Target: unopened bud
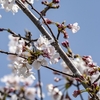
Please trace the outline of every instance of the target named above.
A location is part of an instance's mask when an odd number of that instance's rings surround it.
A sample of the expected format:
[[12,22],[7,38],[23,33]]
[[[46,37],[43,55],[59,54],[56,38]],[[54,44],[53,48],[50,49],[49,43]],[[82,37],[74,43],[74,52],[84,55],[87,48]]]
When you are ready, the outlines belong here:
[[48,24],[52,24],[54,22],[46,18],[44,20],[46,21],[44,23]]
[[67,48],[69,47],[69,43],[67,39],[66,41],[62,42],[62,45],[66,48]]
[[51,2],[55,3],[59,3],[61,1],[59,0],[54,0]]

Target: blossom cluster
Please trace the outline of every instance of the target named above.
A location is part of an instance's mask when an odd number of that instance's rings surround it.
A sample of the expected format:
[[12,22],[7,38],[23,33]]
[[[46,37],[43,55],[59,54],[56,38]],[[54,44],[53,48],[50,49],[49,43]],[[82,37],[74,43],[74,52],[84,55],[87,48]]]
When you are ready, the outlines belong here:
[[[75,58],[73,58],[69,57],[69,58],[77,69],[79,70],[82,75],[82,78],[83,76],[86,80],[87,81],[83,83],[85,83],[89,85],[90,86],[92,87],[90,88],[89,88],[85,90],[86,89],[82,90],[77,90],[73,91],[73,96],[76,97],[82,93],[84,92],[88,92],[86,91],[93,93],[93,94],[98,96],[99,98],[100,96],[100,87],[99,89],[100,81],[100,70],[99,66],[95,63],[93,61],[91,56],[84,56],[74,55]],[[63,79],[65,83],[63,84],[65,85],[61,85],[62,87],[62,89],[58,89],[61,88],[60,85],[58,85],[54,86],[53,84],[49,84],[47,85],[47,89],[49,94],[53,99],[54,100],[63,100],[67,99],[70,100],[70,96],[67,94],[68,92],[68,90],[71,86],[76,84],[78,80],[78,82],[83,82],[80,78],[71,77],[66,75],[62,75],[58,73],[55,73],[55,75],[57,75],[61,77],[64,77],[62,78],[57,77],[53,79],[55,80],[53,81],[57,82],[61,81]],[[62,71],[67,74],[72,75],[74,74],[72,72],[69,68],[65,63],[66,62],[62,61],[61,66],[63,67]],[[69,45],[68,43],[67,48]],[[62,91],[66,91],[64,92]],[[66,92],[67,91],[67,93]]]
[[[11,62],[11,64],[9,64],[9,67],[12,68],[14,74],[16,74],[23,77],[29,77],[29,76],[33,77],[34,80],[36,78],[33,75],[33,71],[32,73],[33,66],[36,70],[40,69],[41,66],[48,66],[48,64],[46,60],[46,58],[48,58],[50,62],[50,64],[53,64],[58,62],[59,60],[60,55],[59,57],[59,55],[53,46],[51,45],[52,41],[53,40],[48,40],[45,36],[41,36],[40,34],[40,38],[36,41],[33,43],[27,43],[29,42],[19,37],[13,37],[10,33],[9,37],[10,41],[8,45],[9,46],[9,50],[10,52],[16,54],[14,55],[9,55],[9,59]],[[17,53],[17,57],[16,55]]]
[[[90,86],[92,86],[92,90],[88,89],[90,90],[77,90],[73,91],[73,96],[76,97],[82,93],[82,92],[91,91],[93,94],[94,92],[94,96],[96,93],[99,98],[100,96],[100,87],[99,89],[100,82],[99,78],[100,74],[100,70],[99,66],[95,63],[93,61],[91,56],[84,56],[80,57],[82,56],[76,56],[78,57],[73,58],[75,59],[71,58],[70,59],[74,65],[80,72],[82,74],[82,78],[83,77],[85,78],[87,82],[86,83]],[[63,75],[63,78],[65,78],[65,86],[64,86],[67,92],[68,87],[69,88],[73,83],[74,85],[76,81],[82,82],[82,80],[77,78],[70,77],[65,75]],[[61,63],[61,64],[63,68],[63,69],[62,71],[68,74],[69,74],[73,75],[72,71],[71,71],[67,65],[66,65],[64,61]],[[60,81],[59,77],[58,79],[58,83]],[[58,99],[59,100],[62,98]],[[57,86],[56,88],[58,88]]]
[[[0,0],[1,8],[1,9],[5,9],[8,13],[10,10],[13,14],[17,13],[20,8],[19,7],[16,3],[15,5],[15,0]],[[25,1],[25,0],[19,0],[23,2],[26,7],[28,7],[28,5]],[[34,0],[27,0],[29,3],[33,4]]]
[[[65,29],[67,28],[71,30],[73,34],[74,33],[75,33],[80,30],[80,27],[77,22],[76,22],[72,24],[65,25],[65,22],[62,22],[61,24],[57,22],[55,22],[47,18],[44,18],[44,20],[43,24],[49,24],[47,25],[52,24],[56,25],[57,29],[58,27],[58,32],[61,33],[63,33],[65,39],[69,38],[68,34]],[[57,38],[58,40],[58,37]]]
[[[10,41],[8,45],[9,46],[9,50],[11,53],[15,53],[19,56],[13,55],[9,55],[9,59],[11,62],[11,64],[9,64],[9,67],[12,68],[13,72],[14,73],[20,76],[27,77],[31,76],[31,78],[32,76],[34,80],[36,78],[33,76],[32,67],[28,62],[27,59],[21,58],[24,57],[29,57],[30,55],[30,53],[26,50],[23,49],[31,49],[32,48],[31,44],[30,46],[25,46],[25,42],[26,43],[24,39],[21,39],[20,41],[19,37],[14,37],[11,35],[9,35],[9,37]],[[23,57],[18,57],[21,56]]]
[[[40,99],[40,90],[38,82],[35,86],[32,86],[32,85],[34,81],[33,79],[29,77],[27,78],[25,78],[19,77],[13,74],[9,74],[11,75],[7,75],[2,78],[1,77],[1,82],[5,83],[5,87],[0,87],[0,99],[3,100],[5,95],[1,94],[4,93],[8,96],[5,97],[10,98],[9,100],[19,100],[17,99],[22,100],[35,100],[36,98],[36,94]],[[43,96],[44,98],[44,93]]]

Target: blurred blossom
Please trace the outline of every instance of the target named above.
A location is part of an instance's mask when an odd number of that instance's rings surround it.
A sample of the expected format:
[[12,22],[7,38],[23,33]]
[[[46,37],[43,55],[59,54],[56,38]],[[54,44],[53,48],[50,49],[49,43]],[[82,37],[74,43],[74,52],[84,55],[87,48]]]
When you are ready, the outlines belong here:
[[34,98],[36,94],[36,90],[33,86],[33,88],[26,88],[25,91],[25,97],[29,99],[30,100],[36,100]]
[[54,100],[61,100],[62,94],[62,93],[58,88],[53,86],[53,84],[48,84],[47,87],[48,93],[52,98]]
[[[15,0],[0,0],[1,8],[6,10],[7,12],[11,11],[13,14],[17,13],[20,8],[19,8],[17,4],[15,4]],[[29,5],[25,2],[22,1],[26,1],[25,0],[21,0],[24,4],[27,8],[28,6]],[[34,2],[34,0],[27,0],[29,3],[33,4]]]
[[26,78],[22,77],[21,76],[20,80],[22,83],[28,86],[32,85],[34,81],[31,77]]
[[10,11],[13,13],[13,14],[18,12],[19,7],[15,4],[15,0],[0,0],[1,8],[6,10],[7,12]]
[[[40,87],[37,87],[37,94],[39,98],[41,98]],[[45,95],[42,91],[42,98],[45,98]]]
[[18,86],[21,82],[25,85],[27,86],[32,85],[34,81],[33,78],[29,77],[28,78],[20,77],[16,75],[12,74],[8,75],[5,75],[2,79],[1,77],[1,82],[3,82],[7,85],[6,86],[10,87],[14,87]]
[[18,95],[14,94],[11,96],[11,100],[18,100],[17,96]]
[[47,61],[43,58],[39,58],[32,63],[34,64],[32,64],[35,69],[38,70],[40,69],[41,65],[46,66],[48,65]]
[[1,82],[3,82],[7,85],[6,86],[10,87],[14,87],[18,86],[19,82],[20,82],[20,78],[19,77],[14,75],[15,74],[9,74],[11,75],[7,75],[2,78],[1,77]]
[[[11,95],[11,99],[9,100],[19,100],[17,99],[23,100],[27,100],[27,99],[31,100],[35,100],[36,98],[36,93],[38,97],[40,97],[38,93],[40,93],[36,88],[38,87],[33,86],[35,87],[32,86],[33,82],[33,79],[30,77],[27,78],[19,77],[13,74],[9,74],[11,75],[7,75],[2,78],[1,77],[1,82],[4,82],[6,86],[4,88],[0,88],[0,89],[2,92],[6,92],[7,94]],[[0,100],[1,100],[2,96],[0,96]],[[17,95],[18,94],[20,95]]]
[[[28,61],[23,58],[13,55],[10,55],[9,58],[9,60],[11,60],[10,68],[12,69],[14,73],[20,76],[26,77],[26,78],[30,76],[33,78],[34,81],[35,77],[33,76],[32,67],[28,62]],[[30,46],[25,46],[25,42],[28,42],[22,39],[19,39],[19,37],[14,37],[11,35],[9,35],[10,43],[9,41],[8,47],[9,45],[9,50],[11,53],[15,53],[19,55],[20,56],[26,57],[26,59],[29,55],[30,56],[29,52],[25,50],[23,52],[23,48],[25,47],[30,50],[32,49],[31,43]]]

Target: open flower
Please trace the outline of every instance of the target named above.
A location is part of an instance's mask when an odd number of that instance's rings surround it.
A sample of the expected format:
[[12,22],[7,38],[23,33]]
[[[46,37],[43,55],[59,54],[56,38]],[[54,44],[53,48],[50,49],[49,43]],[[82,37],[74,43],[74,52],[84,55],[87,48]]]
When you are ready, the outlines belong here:
[[52,41],[47,39],[45,36],[41,36],[40,34],[40,38],[35,42],[34,43],[35,47],[39,50],[43,50],[47,48],[48,48],[48,47]]
[[1,8],[6,10],[7,11],[11,11],[13,14],[18,12],[19,7],[15,4],[15,0],[0,0]]
[[71,29],[73,33],[75,33],[80,29],[80,25],[79,27],[77,21],[76,23],[67,25],[67,28]]
[[53,84],[48,84],[47,87],[48,93],[52,98],[54,100],[61,100],[62,94],[62,93],[58,88],[53,86]]
[[32,88],[27,88],[25,91],[25,97],[29,99],[29,100],[33,100],[34,96],[35,98],[36,93],[36,89],[34,87]]
[[36,70],[40,69],[41,65],[46,66],[48,65],[46,60],[43,58],[38,58],[38,59],[34,61],[32,65],[33,65],[33,66]]

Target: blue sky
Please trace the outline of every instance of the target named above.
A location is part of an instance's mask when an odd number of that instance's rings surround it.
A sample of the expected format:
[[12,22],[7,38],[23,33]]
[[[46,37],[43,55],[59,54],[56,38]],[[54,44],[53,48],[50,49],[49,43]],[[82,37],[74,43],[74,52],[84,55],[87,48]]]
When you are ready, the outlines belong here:
[[[69,35],[69,40],[72,51],[76,54],[85,55],[91,55],[95,63],[96,62],[99,66],[100,64],[100,58],[99,60],[100,52],[100,44],[99,46],[100,40],[100,18],[100,11],[99,13],[100,5],[100,1],[98,0],[97,1],[91,0],[83,0],[85,1],[79,0],[61,0],[60,3],[60,8],[56,10],[51,10],[48,12],[46,17],[54,21],[60,22],[60,23],[66,20],[66,24],[77,22],[79,23],[79,25],[81,28],[78,32],[74,34],[69,30],[67,28],[67,31]],[[17,33],[19,33],[22,35],[24,35],[24,29],[27,29],[31,31],[33,35],[34,38],[39,37],[40,33],[35,26],[22,11],[20,11],[16,14],[14,15],[10,12],[5,12],[4,10],[0,10],[0,14],[2,15],[2,19],[0,19],[0,27],[3,28],[9,28]],[[5,76],[3,75],[8,74],[10,73],[10,69],[8,68],[8,64],[9,62],[6,55],[0,54],[0,77]],[[9,42],[8,38],[8,34],[7,32],[4,32],[0,33],[0,49],[3,50],[8,51],[8,42]],[[51,75],[52,72],[48,70],[48,71],[44,68],[42,68],[42,78],[45,83],[44,85],[44,89],[46,87],[45,84],[51,83],[53,80],[54,75]],[[34,6],[37,10],[41,11],[42,10],[44,6],[42,5],[41,4],[41,0],[37,1],[35,1]],[[55,26],[51,25],[52,29],[56,36],[57,32],[57,28]],[[54,67],[53,65],[54,68],[59,69],[60,66],[57,63]],[[58,42],[62,42],[63,41],[63,37],[61,34],[60,41]],[[77,98],[75,99],[75,98],[73,100],[81,100]],[[72,92],[71,90],[70,94]],[[47,100],[47,98],[45,99],[46,100]],[[49,81],[48,79],[49,77]],[[59,84],[58,82],[57,84]],[[49,100],[49,97],[48,99]]]

